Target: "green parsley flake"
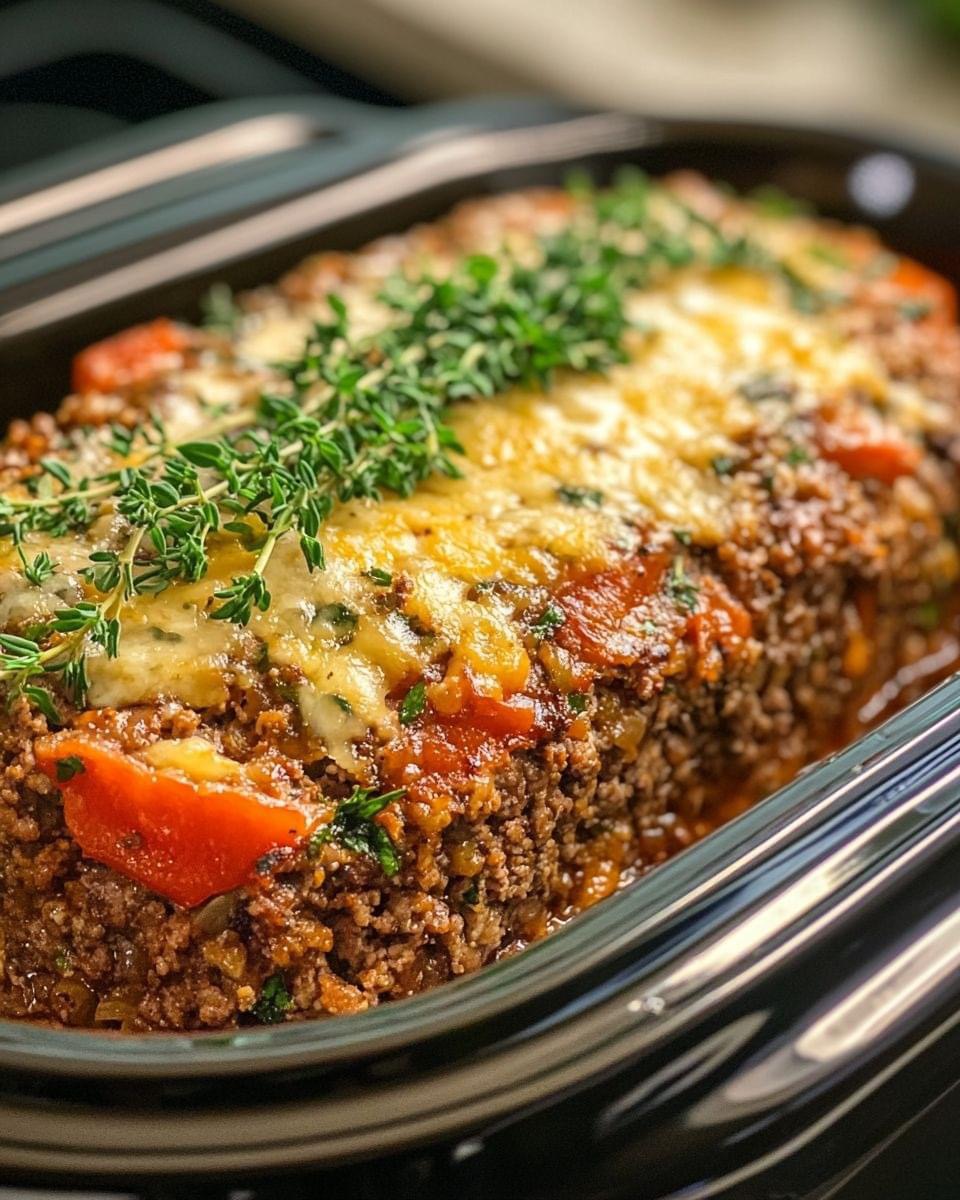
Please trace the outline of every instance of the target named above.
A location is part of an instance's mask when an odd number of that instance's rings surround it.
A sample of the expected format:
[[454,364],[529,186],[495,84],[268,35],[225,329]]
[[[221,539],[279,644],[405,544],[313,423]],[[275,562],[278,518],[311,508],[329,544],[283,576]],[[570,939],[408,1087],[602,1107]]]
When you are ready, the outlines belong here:
[[399,710],[399,719],[402,725],[409,725],[414,721],[424,712],[426,705],[426,690],[425,683],[421,680],[412,686],[403,698]]
[[667,582],[667,592],[678,608],[688,612],[694,612],[698,608],[699,598],[699,589],[686,573],[684,561],[680,555],[674,558]]
[[711,459],[711,467],[718,476],[727,476],[732,474],[736,466],[736,460],[729,456],[720,455]]
[[565,623],[566,617],[562,610],[555,605],[551,603],[544,610],[531,627],[530,631],[536,643],[552,638],[554,632]]
[[85,768],[83,761],[77,756],[71,755],[56,761],[56,773],[58,781],[65,782],[71,779],[75,776],[84,772]]
[[307,847],[308,857],[315,858],[324,844],[335,843],[353,852],[375,859],[387,877],[394,877],[400,871],[400,855],[387,831],[373,819],[390,803],[404,794],[403,788],[375,796],[373,789],[355,787],[351,795],[338,803],[333,819],[312,836]]
[[813,462],[812,457],[808,449],[801,445],[797,444],[793,444],[787,452],[785,456],[784,461],[789,465],[796,466]]
[[599,490],[585,487],[570,485],[559,485],[556,490],[557,497],[565,503],[574,507],[587,507],[598,508],[602,506],[604,499],[604,493]]
[[907,320],[913,322],[922,320],[931,314],[933,307],[931,301],[913,299],[901,302],[898,306],[898,312]]
[[338,645],[346,645],[353,639],[359,620],[358,614],[353,610],[344,604],[335,602],[319,606],[314,617],[314,624],[320,623],[329,626],[333,631]]
[[289,994],[282,974],[278,972],[266,978],[257,1001],[252,1010],[254,1016],[263,1024],[274,1024],[282,1021],[285,1013],[293,1007],[293,1001]]

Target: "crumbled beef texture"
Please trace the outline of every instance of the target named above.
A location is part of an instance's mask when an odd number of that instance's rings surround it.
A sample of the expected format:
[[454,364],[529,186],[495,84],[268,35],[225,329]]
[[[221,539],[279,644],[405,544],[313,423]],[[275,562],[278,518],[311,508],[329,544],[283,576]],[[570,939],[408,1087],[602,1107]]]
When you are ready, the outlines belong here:
[[[920,602],[929,592],[917,565],[927,547],[889,505],[850,495],[846,507],[824,503],[820,525],[840,540],[845,519],[865,531],[867,510],[873,508],[873,555],[818,551],[780,561],[790,531],[809,520],[799,499],[779,515],[756,546],[725,547],[708,566],[753,600],[762,652],[740,675],[725,674],[714,684],[680,681],[653,690],[635,671],[611,672],[598,688],[588,736],[559,739],[515,755],[493,784],[480,785],[461,816],[438,838],[408,830],[404,870],[386,882],[373,860],[326,847],[320,860],[288,859],[255,889],[189,914],[145,892],[140,886],[80,856],[63,828],[52,784],[34,768],[31,746],[44,721],[20,704],[3,736],[4,765],[0,813],[4,985],[0,991],[0,1014],[87,1024],[101,1003],[128,1028],[184,1029],[227,1026],[247,1020],[265,978],[281,970],[297,1016],[352,1011],[416,992],[483,965],[502,951],[544,934],[555,917],[590,902],[590,878],[612,857],[623,872],[652,862],[677,817],[688,824],[709,813],[719,777],[765,794],[832,745],[858,688],[843,666],[859,590],[867,586],[879,598],[877,676],[889,676],[903,647],[903,607]],[[169,729],[204,730],[191,716],[172,710],[162,717],[127,724],[125,745]],[[237,716],[228,712],[217,724],[216,735],[229,738]]]

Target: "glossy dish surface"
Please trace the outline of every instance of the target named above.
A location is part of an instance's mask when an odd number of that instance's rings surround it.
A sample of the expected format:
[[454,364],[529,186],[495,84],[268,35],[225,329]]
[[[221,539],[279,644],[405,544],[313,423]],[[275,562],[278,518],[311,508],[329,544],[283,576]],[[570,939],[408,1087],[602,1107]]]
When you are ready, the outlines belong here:
[[[745,203],[691,175],[657,184],[629,177],[609,191],[528,192],[462,205],[449,218],[351,255],[321,254],[268,288],[218,306],[204,329],[160,319],[92,347],[75,360],[74,391],[56,417],[15,424],[5,445],[4,676],[13,701],[5,742],[2,1014],[80,1025],[189,1030],[353,1011],[426,989],[518,948],[611,893],[890,711],[954,662],[955,440],[960,358],[953,290],[936,274],[885,249],[873,234],[817,220],[769,191]],[[268,446],[235,432],[249,426],[270,432]]]

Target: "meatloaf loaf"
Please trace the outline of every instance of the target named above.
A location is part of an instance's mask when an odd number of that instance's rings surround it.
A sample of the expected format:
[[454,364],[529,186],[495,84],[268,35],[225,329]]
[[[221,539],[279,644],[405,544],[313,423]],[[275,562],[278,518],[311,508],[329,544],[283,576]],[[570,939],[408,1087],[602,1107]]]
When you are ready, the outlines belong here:
[[92,346],[75,359],[73,389],[56,414],[13,423],[0,451],[0,679],[6,699],[0,730],[0,1016],[130,1030],[193,1030],[354,1012],[470,972],[548,932],[780,784],[953,661],[960,347],[952,288],[928,269],[886,250],[871,232],[826,223],[768,191],[747,200],[686,174],[655,183],[636,173],[599,192],[587,184],[476,200],[443,219],[352,253],[321,252],[271,287],[236,298],[216,289],[200,326],[159,319]]

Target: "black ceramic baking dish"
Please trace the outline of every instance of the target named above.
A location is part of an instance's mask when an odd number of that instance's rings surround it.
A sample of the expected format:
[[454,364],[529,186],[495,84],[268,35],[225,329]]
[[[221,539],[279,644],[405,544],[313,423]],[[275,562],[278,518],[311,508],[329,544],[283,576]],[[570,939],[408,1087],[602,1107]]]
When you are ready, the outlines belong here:
[[[357,1197],[740,1197],[824,1195],[960,1079],[960,683],[954,678],[893,720],[542,943],[460,982],[355,1017],[209,1036],[117,1036],[0,1023],[0,1180],[80,1186],[237,1179],[309,1170],[318,1187],[339,1185]],[[559,113],[542,104],[376,114],[376,126],[338,105],[328,138],[294,137],[274,156],[191,163],[146,187],[141,169],[120,171],[93,195],[88,176],[158,147],[106,147],[99,162],[67,161],[43,180],[13,179],[0,194],[0,216],[12,229],[0,246],[0,373],[4,419],[53,403],[66,386],[68,359],[84,343],[159,312],[195,317],[199,295],[217,278],[242,286],[273,278],[313,248],[348,247],[438,213],[463,196],[558,180],[575,164],[603,176],[620,162],[638,163],[653,172],[689,165],[745,188],[769,181],[809,199],[825,213],[875,224],[891,244],[956,278],[960,273],[960,165],[856,136],[764,127]],[[257,115],[245,110],[179,118],[156,135],[170,147]],[[303,103],[262,105],[259,116],[304,115]],[[69,203],[71,178],[90,200],[86,209]]]

